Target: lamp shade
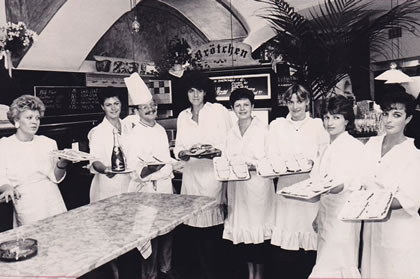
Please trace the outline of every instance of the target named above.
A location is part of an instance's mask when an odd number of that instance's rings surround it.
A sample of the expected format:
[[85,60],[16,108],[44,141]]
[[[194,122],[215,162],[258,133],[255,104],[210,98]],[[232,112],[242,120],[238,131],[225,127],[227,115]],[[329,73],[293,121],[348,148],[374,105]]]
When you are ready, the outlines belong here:
[[387,84],[394,83],[402,83],[411,82],[412,80],[411,78],[400,70],[396,69],[397,65],[395,63],[391,63],[390,67],[391,68],[378,76],[374,78],[376,79],[374,80],[385,80],[386,85]]

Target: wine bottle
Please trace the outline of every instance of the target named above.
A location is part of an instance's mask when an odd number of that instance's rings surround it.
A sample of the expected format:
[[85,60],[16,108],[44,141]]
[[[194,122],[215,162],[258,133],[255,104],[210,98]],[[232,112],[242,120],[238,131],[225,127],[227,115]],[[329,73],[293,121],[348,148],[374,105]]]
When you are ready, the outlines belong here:
[[115,129],[113,130],[114,142],[111,159],[111,167],[112,171],[120,172],[125,170],[125,160],[123,152],[118,140],[118,131]]

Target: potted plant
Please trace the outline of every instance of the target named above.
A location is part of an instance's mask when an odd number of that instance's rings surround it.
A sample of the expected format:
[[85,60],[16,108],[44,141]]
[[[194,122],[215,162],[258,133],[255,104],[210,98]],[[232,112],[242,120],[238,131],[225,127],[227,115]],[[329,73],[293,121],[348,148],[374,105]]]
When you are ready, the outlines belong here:
[[418,20],[420,13],[420,1],[407,1],[392,8],[381,15],[372,18],[372,11],[368,9],[374,1],[348,0],[326,0],[317,7],[310,9],[308,19],[297,12],[285,0],[256,0],[265,3],[269,6],[261,16],[269,22],[277,34],[269,43],[277,53],[281,53],[285,62],[297,71],[298,81],[311,89],[312,93],[311,100],[322,99],[335,87],[337,83],[350,74],[353,67],[360,66],[353,62],[359,60],[360,56],[370,50],[380,53],[384,53],[384,49],[392,43],[387,36],[387,31],[398,26],[404,30],[415,30],[419,25]]
[[184,71],[190,64],[192,60],[191,52],[191,48],[187,41],[183,38],[180,38],[176,36],[168,42],[167,47],[167,52],[162,59],[164,60],[159,63],[158,67],[160,72],[167,71],[171,74],[178,77],[182,76]]

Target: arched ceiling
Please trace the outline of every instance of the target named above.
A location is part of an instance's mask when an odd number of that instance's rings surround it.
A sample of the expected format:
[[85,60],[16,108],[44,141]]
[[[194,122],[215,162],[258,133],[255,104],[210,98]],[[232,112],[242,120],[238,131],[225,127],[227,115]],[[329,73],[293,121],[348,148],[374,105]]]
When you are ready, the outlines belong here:
[[[15,21],[19,20],[26,21],[27,25],[39,33],[38,41],[33,45],[19,63],[18,68],[23,69],[49,70],[56,71],[80,71],[82,65],[89,53],[95,45],[107,31],[117,20],[131,9],[130,2],[134,1],[140,5],[144,2],[158,1],[174,9],[181,14],[206,36],[209,41],[234,38],[245,42],[255,49],[272,37],[274,33],[264,20],[260,17],[266,4],[252,0],[87,0],[47,0],[43,1],[23,0],[0,0],[5,2],[7,19]],[[289,0],[288,2],[297,10],[304,10],[311,6],[319,4],[320,0]],[[45,2],[50,9],[45,13]],[[390,2],[381,0],[376,2]],[[7,21],[0,18],[0,22]]]

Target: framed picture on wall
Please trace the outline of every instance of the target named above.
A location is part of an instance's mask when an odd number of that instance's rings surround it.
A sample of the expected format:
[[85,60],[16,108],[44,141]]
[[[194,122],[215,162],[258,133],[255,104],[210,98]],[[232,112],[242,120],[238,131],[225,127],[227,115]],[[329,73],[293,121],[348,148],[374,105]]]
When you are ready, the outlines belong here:
[[245,88],[249,89],[255,93],[255,99],[271,99],[271,88],[270,73],[260,73],[258,74],[244,74],[220,76],[209,77],[214,82],[215,86],[216,96],[216,100],[221,101],[225,101],[229,100],[230,93],[234,90],[238,88]]

